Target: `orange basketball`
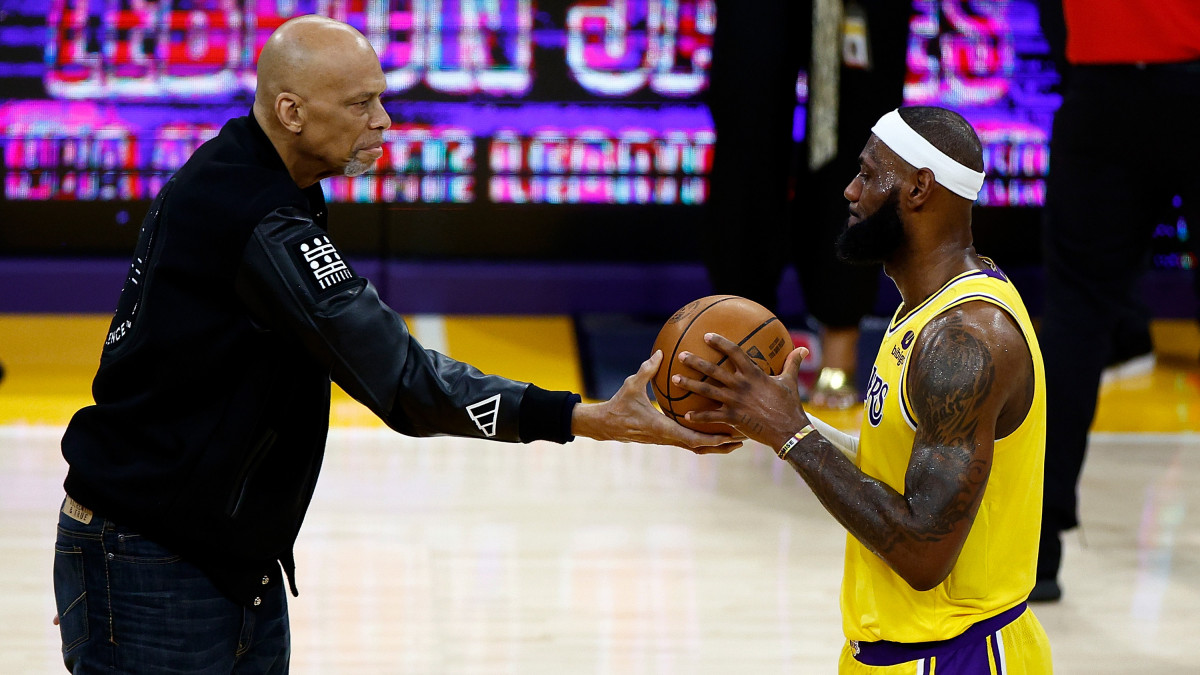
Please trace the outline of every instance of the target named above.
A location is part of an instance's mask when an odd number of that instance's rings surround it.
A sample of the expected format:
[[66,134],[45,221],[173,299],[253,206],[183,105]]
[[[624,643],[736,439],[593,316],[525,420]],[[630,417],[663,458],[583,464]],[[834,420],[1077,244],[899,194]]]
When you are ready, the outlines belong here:
[[729,295],[714,295],[695,300],[677,311],[660,330],[651,353],[658,350],[663,351],[663,359],[653,379],[653,392],[662,411],[681,424],[705,433],[728,433],[732,431],[728,425],[717,423],[702,424],[689,422],[682,417],[689,411],[710,410],[720,406],[717,402],[682,389],[671,383],[671,377],[677,373],[692,379],[704,379],[698,372],[682,364],[678,359],[679,352],[687,351],[732,370],[725,356],[707,345],[702,338],[707,333],[716,333],[738,344],[764,372],[774,376],[781,372],[787,355],[794,347],[787,329],[774,314],[761,305],[742,297]]

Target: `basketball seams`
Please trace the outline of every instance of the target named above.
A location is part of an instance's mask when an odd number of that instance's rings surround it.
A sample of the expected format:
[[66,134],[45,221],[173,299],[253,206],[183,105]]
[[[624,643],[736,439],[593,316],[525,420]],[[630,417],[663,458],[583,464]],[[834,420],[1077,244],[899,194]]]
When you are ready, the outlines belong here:
[[[678,354],[682,343],[689,334],[693,325],[707,312],[721,303],[731,300],[738,299],[734,296],[727,296],[718,299],[698,311],[695,315],[680,332],[673,349],[670,357],[663,356],[671,361],[668,365],[666,383],[667,391],[662,393],[664,398],[672,406],[672,416],[678,419],[679,415],[674,415],[673,404],[677,401],[681,401],[690,396],[692,392],[685,392],[681,397],[674,397],[670,395],[671,380],[677,361],[674,357]],[[703,376],[700,381],[705,381],[708,376]]]
[[[780,320],[764,307],[748,299],[730,294],[694,301],[677,312],[665,323],[655,344],[655,349],[663,351],[664,364],[660,363],[659,370],[651,380],[652,390],[662,412],[677,422],[707,433],[722,433],[728,431],[727,425],[705,423],[694,426],[684,421],[687,411],[712,409],[718,404],[698,394],[690,399],[692,393],[671,384],[671,378],[685,370],[689,371],[689,377],[708,382],[712,377],[697,372],[678,362],[678,355],[682,350],[697,353],[723,368],[728,357],[704,343],[703,335],[714,332],[734,340],[738,347],[751,358],[753,363],[769,375],[776,375],[776,369],[782,372],[780,360],[783,344],[791,342],[786,329]],[[708,312],[730,300],[737,301],[715,317]],[[707,317],[709,325],[697,327],[696,323]],[[750,352],[745,346],[752,342]],[[747,322],[753,327],[747,331]]]
[[[692,392],[686,391],[680,397],[670,396],[670,380],[674,373],[674,369],[677,363],[676,359],[664,355],[664,358],[669,358],[666,381],[668,390],[664,392],[655,382],[653,386],[669,404],[683,400],[692,395]],[[673,348],[672,355],[678,355],[682,343],[687,336],[694,323],[699,320],[704,313],[722,301],[718,301],[702,310],[688,323],[687,327],[682,331]],[[746,334],[737,344],[740,348],[773,323],[780,322],[777,317],[772,316],[758,325],[755,329]],[[718,367],[722,366],[729,357],[722,354],[720,359],[715,363]],[[708,381],[709,375],[701,375],[700,382]],[[768,370],[768,374],[773,376],[777,373]],[[672,415],[674,413],[672,404]]]
[[[749,333],[738,345],[740,347],[766,328],[773,323],[780,322],[777,317],[772,316],[772,317],[762,323],[754,330]],[[777,374],[777,373],[771,371],[767,371],[769,375],[773,376]],[[722,358],[721,362],[722,364],[726,358]],[[770,362],[766,363],[770,368]]]
[[674,357],[678,354],[681,344],[690,331],[695,322],[699,320],[703,314],[718,304],[734,298],[731,296],[718,299],[697,312],[695,316],[688,322],[686,327],[680,331],[670,356],[664,354],[664,358],[669,360],[667,371],[666,383],[667,391],[662,391],[655,382],[654,388],[662,394],[662,398],[667,401],[672,419],[678,420],[680,416],[673,411],[675,401],[680,401],[688,397],[692,392],[687,392],[682,396],[677,398],[670,395],[671,379],[674,373],[674,369],[677,362]]

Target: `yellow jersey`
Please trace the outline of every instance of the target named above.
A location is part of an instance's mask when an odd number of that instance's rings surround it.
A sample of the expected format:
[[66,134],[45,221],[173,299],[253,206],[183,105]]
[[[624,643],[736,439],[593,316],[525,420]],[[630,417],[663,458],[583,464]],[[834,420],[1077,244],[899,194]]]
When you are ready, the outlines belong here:
[[985,259],[989,267],[960,274],[902,317],[898,308],[885,333],[870,376],[856,463],[863,472],[902,492],[919,419],[915,419],[905,381],[912,347],[924,326],[937,315],[967,302],[982,301],[996,305],[1012,317],[1022,330],[1034,364],[1034,398],[1025,418],[1013,433],[995,442],[991,471],[979,509],[956,564],[944,582],[927,591],[915,591],[879,557],[848,535],[841,600],[844,631],[848,640],[910,642],[940,641],[957,636],[973,624],[996,615],[1027,599],[1035,581],[1042,501],[1046,414],[1044,368],[1034,329],[1019,294],[1008,279]]

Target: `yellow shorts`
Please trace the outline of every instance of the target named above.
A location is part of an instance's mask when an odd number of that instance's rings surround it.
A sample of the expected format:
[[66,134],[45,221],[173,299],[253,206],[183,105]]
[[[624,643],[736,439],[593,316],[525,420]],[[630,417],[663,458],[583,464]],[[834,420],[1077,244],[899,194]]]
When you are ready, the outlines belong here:
[[982,634],[967,641],[953,640],[954,644],[945,650],[933,649],[934,653],[924,657],[891,665],[867,665],[857,660],[853,645],[848,641],[842,650],[838,671],[840,675],[1045,675],[1053,672],[1050,645],[1044,630],[1031,610],[1027,608],[1022,614],[995,632]]

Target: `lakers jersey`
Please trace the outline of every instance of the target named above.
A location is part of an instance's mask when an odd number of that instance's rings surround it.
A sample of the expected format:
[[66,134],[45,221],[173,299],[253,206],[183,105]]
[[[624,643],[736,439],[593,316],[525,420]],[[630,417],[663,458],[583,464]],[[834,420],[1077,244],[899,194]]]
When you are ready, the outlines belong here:
[[990,302],[1009,314],[1022,330],[1033,361],[1035,384],[1032,406],[1015,432],[995,442],[991,472],[974,522],[951,574],[938,586],[926,591],[914,590],[880,558],[849,535],[847,545],[841,603],[846,638],[861,641],[923,642],[944,640],[958,635],[974,623],[994,616],[1024,601],[1034,585],[1041,513],[1045,443],[1045,392],[1043,363],[1033,328],[1021,298],[1009,280],[986,260],[987,269],[970,271],[953,278],[922,303],[901,316],[899,308],[885,334],[871,372],[856,463],[862,471],[903,493],[916,428],[922,421],[915,418],[905,381],[916,337],[931,319],[950,309],[971,301]]

